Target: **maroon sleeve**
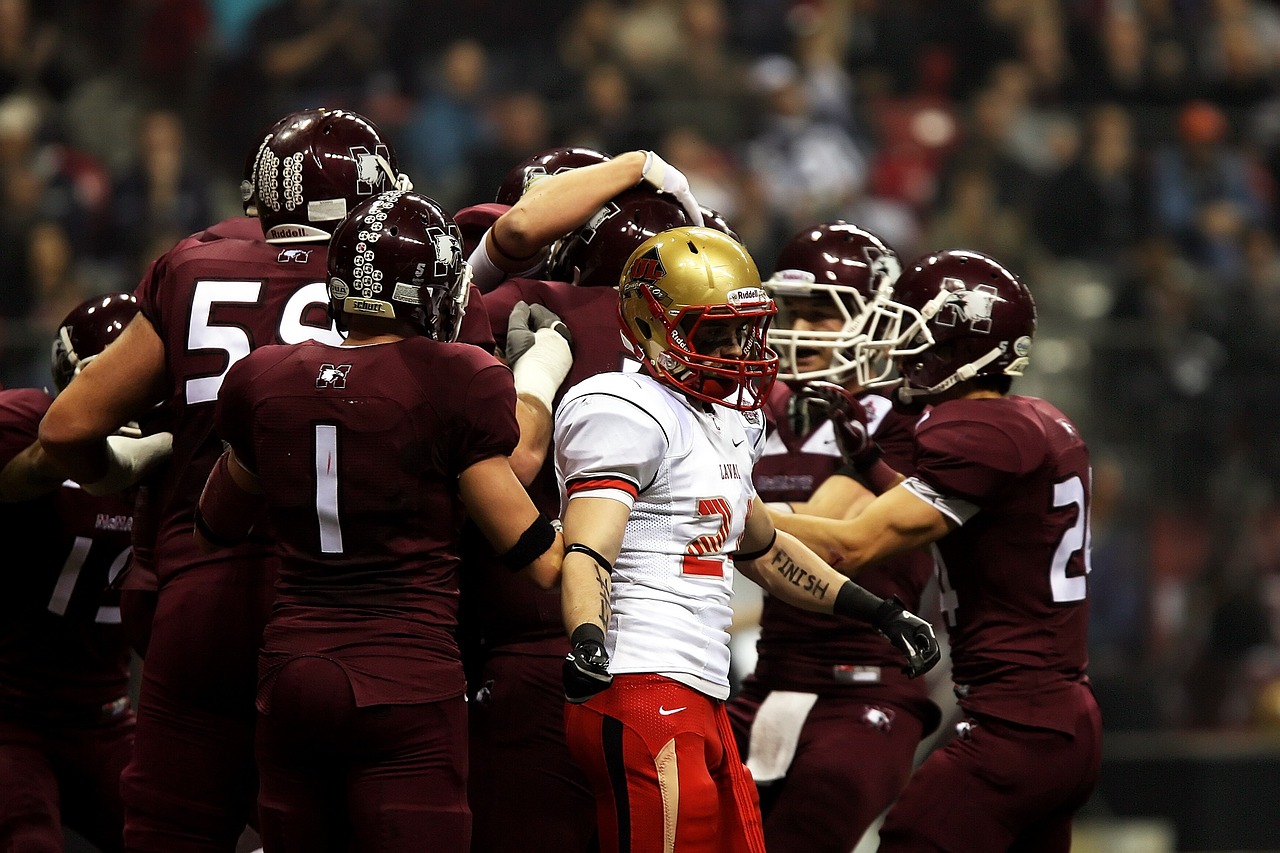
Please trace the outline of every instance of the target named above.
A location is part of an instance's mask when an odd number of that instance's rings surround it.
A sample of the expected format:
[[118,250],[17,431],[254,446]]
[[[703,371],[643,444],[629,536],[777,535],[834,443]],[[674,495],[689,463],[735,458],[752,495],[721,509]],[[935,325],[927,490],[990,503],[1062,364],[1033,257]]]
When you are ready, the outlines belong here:
[[495,345],[495,338],[490,326],[490,321],[485,302],[478,288],[471,283],[466,311],[463,318],[457,342],[470,344],[481,348],[487,353],[493,353]]
[[8,389],[0,392],[0,468],[37,440],[39,423],[53,400],[48,394],[38,389]]
[[522,300],[529,301],[521,286],[522,279],[508,278],[491,291],[482,296],[491,326],[492,336],[499,345],[505,347],[507,325],[512,311],[516,303]]
[[215,430],[219,438],[231,446],[241,461],[252,470],[258,470],[249,433],[251,417],[247,402],[246,389],[252,386],[252,379],[256,372],[256,360],[251,355],[232,365],[225,378],[215,405]]
[[1020,477],[1037,467],[1043,458],[1043,442],[1037,444],[1007,423],[968,417],[960,418],[940,416],[926,418],[917,428],[916,476],[943,494],[967,499],[981,506],[1002,493]]
[[509,456],[514,450],[519,438],[519,430],[515,413],[515,393],[513,376],[510,370],[501,364],[494,364],[477,371],[468,388],[463,409],[466,419],[461,440],[457,445],[456,470],[460,472],[478,462],[496,455]]
[[166,274],[168,257],[166,253],[153,261],[149,266],[133,292],[138,301],[139,309],[159,335],[163,327],[161,316],[160,297],[160,283]]

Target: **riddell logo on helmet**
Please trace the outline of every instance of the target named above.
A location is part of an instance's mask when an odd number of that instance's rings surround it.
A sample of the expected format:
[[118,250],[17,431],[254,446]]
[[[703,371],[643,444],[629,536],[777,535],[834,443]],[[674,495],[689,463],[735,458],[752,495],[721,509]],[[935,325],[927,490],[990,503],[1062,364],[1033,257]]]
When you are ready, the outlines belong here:
[[768,294],[761,288],[750,287],[752,288],[740,288],[728,292],[726,298],[729,305],[736,307],[766,303],[770,301]]

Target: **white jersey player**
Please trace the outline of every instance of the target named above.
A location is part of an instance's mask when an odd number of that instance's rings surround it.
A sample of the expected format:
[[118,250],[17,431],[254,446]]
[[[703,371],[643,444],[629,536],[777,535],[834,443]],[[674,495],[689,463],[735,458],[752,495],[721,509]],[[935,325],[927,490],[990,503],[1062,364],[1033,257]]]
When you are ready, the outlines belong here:
[[850,614],[872,623],[904,653],[912,675],[927,671],[940,656],[931,628],[894,599],[880,599],[844,577],[790,535],[777,531],[751,485],[751,467],[763,448],[761,405],[777,372],[777,356],[764,342],[775,306],[762,288],[755,264],[741,244],[723,233],[695,226],[661,232],[637,248],[625,266],[619,293],[622,332],[649,375],[597,374],[571,389],[556,412],[554,445],[564,507],[563,607],[573,650],[564,663],[569,747],[596,791],[602,851],[664,849],[764,853],[756,789],[738,755],[723,704],[729,692],[730,593],[735,568],[785,601],[810,610]]

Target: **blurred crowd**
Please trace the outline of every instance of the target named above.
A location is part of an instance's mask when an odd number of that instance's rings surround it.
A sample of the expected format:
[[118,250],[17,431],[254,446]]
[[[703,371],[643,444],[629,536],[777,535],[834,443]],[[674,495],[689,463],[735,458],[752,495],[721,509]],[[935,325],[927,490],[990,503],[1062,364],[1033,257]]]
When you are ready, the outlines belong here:
[[1259,0],[252,0],[0,0],[0,381],[7,386],[48,385],[46,343],[68,309],[94,293],[132,288],[151,260],[179,238],[239,209],[240,174],[257,133],[278,115],[307,106],[347,107],[372,118],[394,142],[404,172],[448,209],[491,200],[508,170],[531,153],[571,143],[613,152],[652,147],[687,175],[698,200],[724,214],[768,275],[781,243],[809,223],[841,217],[877,232],[906,259],[940,248],[965,247],[995,255],[1030,284],[1041,312],[1032,369],[1018,390],[1051,398],[1082,426],[1094,452],[1092,670],[1109,728],[1280,727],[1280,216],[1280,4]]

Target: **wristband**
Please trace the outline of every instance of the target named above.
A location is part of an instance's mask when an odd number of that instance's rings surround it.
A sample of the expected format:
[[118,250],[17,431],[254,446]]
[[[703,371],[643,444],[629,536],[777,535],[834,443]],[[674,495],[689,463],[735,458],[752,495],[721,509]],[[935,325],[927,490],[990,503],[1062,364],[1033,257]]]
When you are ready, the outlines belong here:
[[511,572],[518,572],[537,559],[555,544],[556,530],[545,514],[541,513],[537,517],[522,534],[515,544],[498,558]]

